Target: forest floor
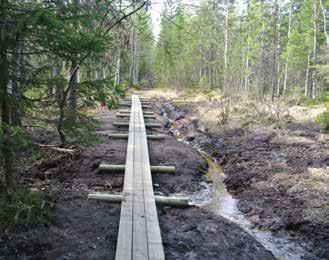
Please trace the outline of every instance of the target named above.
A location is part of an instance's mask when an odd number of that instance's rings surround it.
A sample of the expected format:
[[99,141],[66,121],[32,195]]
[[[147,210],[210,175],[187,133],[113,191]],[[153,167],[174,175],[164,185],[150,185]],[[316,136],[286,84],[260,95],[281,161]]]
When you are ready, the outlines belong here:
[[[127,145],[127,141],[110,139],[104,136],[107,132],[115,130],[111,124],[115,119],[115,110],[104,109],[97,112],[96,116],[100,121],[101,125],[99,131],[101,142],[93,146],[79,149],[73,154],[53,154],[42,160],[31,160],[27,167],[20,169],[17,179],[20,183],[29,186],[32,190],[45,193],[51,197],[54,202],[48,223],[35,225],[31,227],[17,227],[15,231],[6,232],[0,235],[0,259],[114,259],[118,231],[120,211],[120,205],[103,202],[92,201],[87,199],[88,193],[96,191],[121,192],[123,188],[123,174],[113,174],[107,175],[97,173],[97,166],[102,162],[114,164],[124,164]],[[158,212],[166,259],[274,259],[273,255],[251,236],[237,225],[219,216],[198,207],[192,207],[181,209],[166,207],[158,207]],[[153,175],[153,180],[155,187],[155,192],[161,194],[182,193],[189,194],[198,190],[202,189],[200,182],[205,181],[205,174],[207,170],[207,162],[192,146],[178,141],[171,135],[163,141],[149,141],[149,147],[151,165],[175,165],[178,172],[174,175]],[[42,142],[46,143],[49,138],[43,134]],[[168,130],[164,128],[160,132],[169,134]],[[165,125],[166,121],[159,117]]]
[[176,93],[151,90],[142,94],[156,100],[157,111],[166,121],[166,126],[173,134],[205,152],[222,165],[225,176],[224,182],[228,190],[238,201],[238,208],[257,228],[274,232],[287,231],[299,244],[304,246],[319,259],[329,259],[329,136],[322,133],[320,127],[315,121],[316,116],[325,110],[324,106],[307,107],[299,106],[287,107],[283,105],[271,108],[267,107],[261,109],[251,102],[238,105],[234,107],[226,125],[217,124],[221,117],[223,101],[215,97],[207,97],[203,95],[177,95]]

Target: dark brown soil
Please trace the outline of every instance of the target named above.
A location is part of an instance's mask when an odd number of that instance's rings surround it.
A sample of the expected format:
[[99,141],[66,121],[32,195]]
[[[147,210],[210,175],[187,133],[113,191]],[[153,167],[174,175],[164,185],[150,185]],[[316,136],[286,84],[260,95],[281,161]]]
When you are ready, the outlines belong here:
[[[162,100],[162,105],[158,109],[158,113],[171,120],[171,130],[183,136],[187,136],[191,144],[205,151],[223,165],[226,178],[225,183],[228,189],[238,200],[238,208],[260,229],[275,231],[288,231],[301,245],[305,240],[313,245],[310,251],[322,259],[329,259],[329,215],[325,208],[329,199],[328,193],[318,191],[323,184],[323,190],[328,189],[328,184],[321,182],[321,178],[313,179],[309,172],[310,168],[321,169],[328,169],[329,163],[329,143],[319,141],[320,127],[313,123],[291,123],[287,125],[287,132],[283,137],[275,131],[254,131],[242,128],[226,129],[219,127],[217,131],[206,134],[193,118],[189,109],[184,107],[177,108],[171,103]],[[322,214],[314,216],[318,211]],[[311,186],[301,186],[307,183]],[[315,185],[312,189],[313,181]]]
[[[0,234],[0,259],[114,259],[118,230],[120,210],[120,205],[87,200],[87,194],[92,191],[121,192],[123,184],[123,174],[97,174],[97,167],[99,163],[124,164],[127,141],[123,140],[116,140],[103,137],[101,142],[95,146],[84,149],[74,156],[65,156],[60,160],[56,159],[34,167],[20,176],[20,181],[46,193],[54,194],[55,200],[55,206],[52,211],[50,221],[47,225],[43,225],[6,234]],[[185,209],[178,209],[167,207],[160,207],[158,211],[165,252],[167,259],[273,259],[273,255],[265,249],[247,233],[234,224],[222,218],[217,217],[196,207]],[[168,136],[164,142],[154,141],[149,142],[151,165],[175,165],[178,173],[174,175],[162,174],[157,174],[153,176],[156,192],[166,193],[184,193],[188,194],[201,188],[199,182],[203,180],[207,167],[207,163],[191,146],[176,141],[173,137]],[[97,114],[101,122],[100,134],[115,130],[111,124],[114,120],[115,111],[102,110]],[[167,130],[159,130],[165,133]]]

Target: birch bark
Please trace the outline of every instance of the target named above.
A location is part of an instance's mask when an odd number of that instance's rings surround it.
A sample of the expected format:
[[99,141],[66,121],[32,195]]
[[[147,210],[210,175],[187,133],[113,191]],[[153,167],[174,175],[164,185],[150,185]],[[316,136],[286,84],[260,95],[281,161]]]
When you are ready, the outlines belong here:
[[287,90],[288,70],[289,66],[290,56],[289,50],[290,44],[291,32],[292,14],[292,3],[290,0],[289,6],[289,10],[288,27],[287,42],[286,51],[287,49],[286,54],[285,68],[284,79],[283,90],[283,94],[285,94]]

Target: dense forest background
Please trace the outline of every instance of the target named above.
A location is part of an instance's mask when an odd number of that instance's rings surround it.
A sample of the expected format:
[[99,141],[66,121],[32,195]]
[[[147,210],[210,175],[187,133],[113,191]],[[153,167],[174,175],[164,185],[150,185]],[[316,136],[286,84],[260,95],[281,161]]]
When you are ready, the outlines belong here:
[[90,111],[97,104],[113,108],[129,88],[164,86],[182,90],[196,89],[202,91],[217,90],[225,100],[237,100],[249,98],[262,102],[270,102],[281,98],[294,100],[307,99],[325,100],[329,69],[329,39],[327,27],[329,0],[247,0],[243,2],[224,0],[203,0],[197,4],[186,1],[166,1],[161,15],[160,34],[154,36],[150,11],[156,2],[149,1],[99,0],[30,0],[22,1],[0,0],[0,59],[1,127],[0,134],[3,169],[2,176],[3,190],[10,201],[15,193],[15,156],[33,142],[33,133],[37,129],[57,132],[59,147],[74,143],[83,144],[92,141],[97,122],[90,116]]
[[156,79],[163,84],[188,87],[193,86],[204,88],[220,88],[223,93],[236,96],[251,95],[261,97],[269,94],[272,98],[297,93],[312,99],[321,96],[325,90],[327,70],[327,61],[329,41],[327,30],[328,1],[319,0],[297,1],[261,1],[253,0],[241,2],[224,0],[222,1],[202,1],[199,6],[186,6],[182,4],[167,4],[162,14],[161,32],[155,49]]

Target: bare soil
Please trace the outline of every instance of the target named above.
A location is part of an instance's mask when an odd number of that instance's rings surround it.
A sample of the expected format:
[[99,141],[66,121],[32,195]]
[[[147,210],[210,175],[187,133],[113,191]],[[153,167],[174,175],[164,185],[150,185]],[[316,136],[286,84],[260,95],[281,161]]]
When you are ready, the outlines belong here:
[[313,122],[301,122],[293,121],[287,124],[285,131],[266,128],[252,129],[240,127],[223,127],[219,126],[213,131],[207,131],[193,113],[193,106],[200,106],[200,104],[187,103],[178,107],[174,104],[174,100],[168,101],[162,98],[158,103],[158,113],[164,117],[171,132],[190,142],[194,146],[200,148],[218,161],[224,167],[225,181],[228,191],[238,199],[238,207],[256,227],[266,230],[277,231],[287,231],[300,245],[310,247],[306,249],[316,255],[320,259],[329,259],[329,189],[329,138],[321,133],[320,127]]
[[[115,120],[115,110],[111,111],[105,109],[96,113],[102,125],[99,130],[102,140],[99,144],[81,150],[73,156],[65,156],[35,165],[30,170],[22,171],[18,179],[35,190],[51,194],[55,200],[55,204],[52,210],[50,222],[46,225],[21,229],[5,234],[0,234],[0,259],[114,259],[118,231],[120,211],[120,205],[87,200],[87,194],[92,191],[121,192],[123,187],[123,174],[97,174],[97,166],[102,162],[114,164],[124,164],[127,141],[112,139],[102,136],[108,132],[115,130],[111,123]],[[164,246],[165,254],[167,259],[274,259],[273,255],[238,226],[224,219],[196,207],[192,207],[185,209],[179,209],[168,207],[158,207],[158,211]],[[170,136],[163,141],[150,141],[149,145],[151,165],[175,165],[178,173],[174,175],[162,174],[155,174],[153,178],[156,192],[165,194],[178,193],[184,193],[188,194],[201,188],[199,184],[204,178],[207,168],[207,162],[189,145],[176,141],[174,137]],[[164,128],[160,132],[169,133]]]

